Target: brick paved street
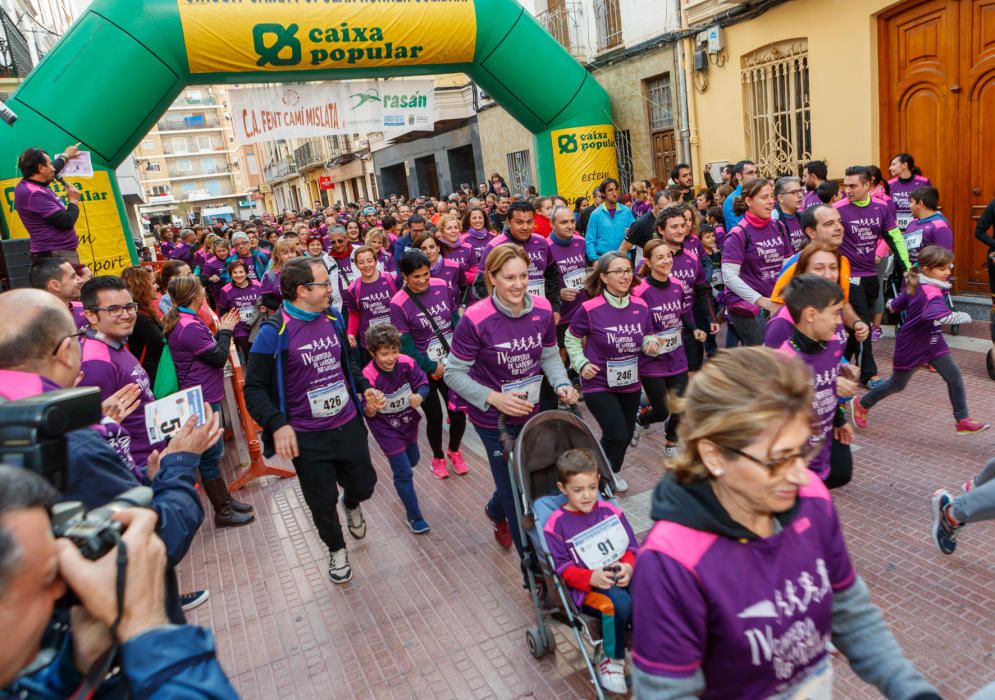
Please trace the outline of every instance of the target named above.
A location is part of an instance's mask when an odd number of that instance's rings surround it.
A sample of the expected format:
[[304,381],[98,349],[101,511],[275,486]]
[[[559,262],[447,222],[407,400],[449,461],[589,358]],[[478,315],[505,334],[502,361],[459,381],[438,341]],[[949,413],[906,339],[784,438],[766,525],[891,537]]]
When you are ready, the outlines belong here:
[[[493,483],[471,428],[464,451],[472,472],[440,481],[431,477],[425,440],[415,482],[432,534],[417,537],[409,533],[382,454],[372,449],[380,481],[373,499],[363,506],[370,529],[365,541],[349,543],[355,579],[344,587],[332,586],[327,577],[327,556],[307,512],[296,480],[263,479],[242,490],[239,497],[255,504],[258,522],[240,529],[216,531],[207,520],[180,571],[182,589],[209,587],[210,601],[190,614],[191,621],[215,629],[223,666],[244,698],[590,698],[589,685],[572,639],[557,628],[557,653],[537,663],[525,645],[525,630],[533,623],[529,597],[521,587],[516,556],[497,547],[481,511]],[[854,482],[835,495],[852,557],[904,649],[946,698],[963,698],[995,677],[995,526],[985,523],[964,528],[954,557],[939,555],[929,539],[928,495],[938,486],[955,487],[971,476],[994,452],[995,430],[973,436],[956,436],[943,381],[936,375],[921,370],[905,393],[882,403],[871,412],[869,429],[857,435]],[[640,537],[648,527],[648,493],[661,474],[662,432],[659,426],[645,434],[637,450],[630,451],[624,474],[632,488],[623,502]],[[964,335],[953,354],[964,375],[972,418],[995,421],[995,389],[984,371],[983,345]],[[861,698],[878,696],[837,661],[837,698]],[[874,345],[883,374],[890,368],[891,339]],[[979,324],[969,335],[984,339],[988,330]]]

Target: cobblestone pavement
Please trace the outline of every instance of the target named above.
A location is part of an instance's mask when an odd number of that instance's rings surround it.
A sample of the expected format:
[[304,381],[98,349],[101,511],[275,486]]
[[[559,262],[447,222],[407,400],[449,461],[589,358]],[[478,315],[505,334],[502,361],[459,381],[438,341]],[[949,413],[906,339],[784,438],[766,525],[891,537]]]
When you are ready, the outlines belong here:
[[[463,447],[471,472],[442,481],[432,478],[425,441],[415,479],[425,516],[433,528],[428,536],[409,533],[382,454],[371,446],[379,482],[374,498],[363,506],[369,526],[365,540],[349,543],[354,580],[338,587],[327,580],[327,556],[311,522],[296,480],[262,479],[242,490],[238,496],[255,504],[258,522],[238,529],[216,530],[207,519],[180,571],[182,589],[210,588],[210,601],[189,614],[191,621],[215,630],[221,662],[244,698],[501,698],[572,698],[593,696],[572,636],[557,625],[557,653],[536,662],[528,652],[524,633],[533,623],[529,596],[522,588],[515,555],[497,547],[481,510],[493,484],[478,441],[471,428]],[[937,487],[954,488],[971,476],[994,451],[995,430],[972,436],[956,436],[943,382],[937,375],[921,370],[906,391],[872,409],[869,428],[857,435],[854,482],[835,494],[851,556],[907,654],[947,698],[963,698],[995,678],[995,526],[985,522],[962,529],[956,554],[946,558],[933,547],[929,535],[928,495]],[[661,475],[662,431],[656,426],[628,456],[624,474],[631,488],[623,503],[640,537],[648,528],[648,493]],[[968,343],[952,352],[965,377],[972,418],[995,422],[995,388],[983,368],[986,343]],[[837,698],[879,697],[837,660]],[[882,373],[890,369],[891,339],[874,344]],[[985,339],[987,327],[961,334]],[[230,479],[234,452],[230,442],[226,462]]]

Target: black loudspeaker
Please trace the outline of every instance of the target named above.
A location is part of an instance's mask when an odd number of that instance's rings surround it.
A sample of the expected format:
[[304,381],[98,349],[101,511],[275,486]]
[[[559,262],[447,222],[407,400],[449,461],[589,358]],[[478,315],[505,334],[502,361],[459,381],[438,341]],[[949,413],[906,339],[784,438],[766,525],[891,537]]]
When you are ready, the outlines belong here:
[[0,281],[4,290],[27,287],[29,286],[29,273],[31,265],[30,248],[30,239],[24,238],[22,239],[5,240],[0,243]]

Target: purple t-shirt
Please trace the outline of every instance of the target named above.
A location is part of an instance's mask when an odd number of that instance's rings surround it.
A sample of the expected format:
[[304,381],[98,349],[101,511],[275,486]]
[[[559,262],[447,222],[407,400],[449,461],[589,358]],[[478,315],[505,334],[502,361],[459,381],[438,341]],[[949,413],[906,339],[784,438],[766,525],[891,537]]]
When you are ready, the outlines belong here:
[[888,181],[890,196],[894,203],[898,227],[904,230],[913,220],[910,207],[910,195],[915,189],[932,185],[929,179],[920,175],[913,175],[907,182],[899,178],[893,178]]
[[258,274],[256,270],[255,259],[251,254],[245,256],[241,256],[236,253],[235,259],[244,263],[246,267],[248,278],[251,280],[258,280]]
[[30,237],[30,253],[37,253],[58,250],[75,250],[78,246],[78,237],[74,228],[62,230],[49,223],[46,218],[67,210],[61,200],[48,186],[23,178],[14,188],[14,207]]
[[261,294],[261,284],[254,280],[249,280],[247,287],[239,287],[232,283],[222,286],[218,301],[220,316],[232,309],[239,310],[240,320],[233,332],[234,337],[249,337],[252,326],[259,314],[258,307]]
[[458,240],[456,244],[450,247],[448,244],[444,244],[443,251],[443,258],[453,261],[461,265],[464,269],[468,270],[473,266],[473,262],[476,255],[475,251],[470,245]]
[[191,268],[191,272],[194,266],[192,261],[194,249],[181,240],[173,249],[170,255],[170,259],[180,260],[187,263]]
[[279,298],[283,298],[280,287],[280,270],[268,270],[264,275],[261,283],[260,294],[272,294]]
[[912,219],[903,233],[911,264],[916,264],[920,250],[930,245],[937,245],[949,250],[953,251],[953,234],[948,222],[942,214],[936,214],[920,219]]
[[688,371],[688,361],[683,345],[683,330],[685,323],[693,327],[694,322],[690,307],[686,298],[684,285],[677,277],[670,276],[667,286],[657,286],[646,280],[632,291],[632,296],[641,298],[648,305],[650,316],[649,333],[656,334],[660,342],[662,352],[654,358],[640,353],[639,366],[639,376],[662,377],[672,376]]
[[773,315],[766,325],[764,336],[764,345],[769,348],[780,349],[785,342],[792,336],[794,329],[794,324],[787,306],[781,306],[777,313]]
[[671,276],[681,281],[683,286],[686,304],[691,307],[693,303],[693,293],[695,289],[710,284],[705,276],[704,268],[701,261],[702,257],[696,249],[689,246],[686,240],[681,249],[673,254],[673,264],[671,272]]
[[[406,289],[402,288],[392,298],[390,304],[390,321],[401,334],[409,334],[418,352],[425,354],[434,362],[440,362],[446,353],[431,323],[412,300]],[[432,316],[439,331],[452,346],[452,315],[454,311],[448,286],[444,281],[430,277],[428,289],[417,297],[428,314]]]
[[485,245],[481,252],[477,270],[485,270],[486,256],[497,246],[506,243],[513,243],[523,247],[530,260],[528,272],[529,280],[529,292],[535,296],[545,297],[545,282],[544,277],[546,268],[552,263],[549,247],[546,239],[537,234],[531,234],[529,238],[524,244],[513,238],[506,232],[495,237]]
[[357,408],[351,396],[347,379],[342,368],[342,346],[337,332],[329,319],[323,315],[312,321],[298,320],[281,311],[289,343],[288,361],[284,371],[287,418],[293,429],[306,432],[332,430],[342,427],[357,416]]
[[420,413],[410,405],[410,395],[429,383],[425,374],[411,357],[401,354],[393,371],[385,372],[372,361],[363,369],[363,375],[375,389],[382,391],[387,401],[387,406],[371,418],[367,416],[366,420],[372,434],[385,456],[391,456],[405,451],[408,445],[417,442]]
[[844,346],[837,333],[819,354],[813,355],[801,352],[789,339],[780,346],[780,350],[790,356],[800,357],[810,368],[813,374],[814,388],[812,408],[818,422],[818,431],[813,434],[812,439],[822,438],[822,448],[808,467],[823,480],[827,479],[830,473],[830,460],[833,424],[838,404],[837,382]]
[[220,402],[224,397],[224,369],[213,367],[200,360],[198,356],[215,347],[217,341],[205,323],[197,316],[180,311],[177,325],[168,335],[167,340],[177,372],[180,390],[201,385],[205,402],[210,403]]
[[[600,523],[611,518],[616,517],[628,536],[629,544],[627,548],[617,552],[619,560],[626,552],[637,553],[638,545],[636,537],[623,511],[610,502],[598,500],[589,514],[568,510],[563,506],[554,511],[547,520],[543,528],[544,536],[558,575],[562,575],[565,570],[572,566],[588,569],[571,540]],[[587,593],[570,587],[569,592],[575,604],[580,608],[583,604]]]
[[[379,254],[376,257],[376,263],[378,270],[382,273],[396,273],[396,263],[393,256],[385,250],[381,250]],[[350,270],[354,262],[354,260],[350,259]]]
[[225,283],[223,281],[226,270],[226,261],[218,259],[215,255],[211,255],[206,257],[201,270],[204,277],[209,278],[213,276],[219,276],[219,282],[208,282],[207,286],[216,305],[219,305],[221,290]]
[[473,251],[470,268],[478,268],[482,251],[494,236],[489,230],[485,229],[479,230],[469,229],[460,237],[460,242],[469,246]]
[[639,552],[630,589],[637,614],[633,620],[633,662],[641,671],[656,676],[687,679],[700,670],[705,680],[704,700],[766,698],[790,688],[824,660],[831,635],[833,595],[851,587],[857,578],[842,536],[838,516],[824,484],[816,478],[800,489],[798,511],[782,531],[772,536],[745,541],[695,529],[668,520],[655,523]]
[[342,292],[343,305],[348,311],[350,316],[357,315],[359,320],[357,335],[357,341],[360,347],[366,348],[365,334],[371,325],[378,325],[390,322],[390,302],[398,288],[389,274],[380,274],[375,282],[367,283],[360,278],[353,282],[347,289]]
[[858,206],[843,198],[833,205],[839,212],[844,228],[844,236],[839,252],[849,260],[851,267],[851,277],[865,277],[876,276],[876,249],[879,241],[884,234],[896,227],[896,221],[890,204],[873,196],[865,206]]
[[103,401],[128,384],[137,384],[141,390],[139,407],[125,418],[122,425],[131,437],[130,449],[133,460],[141,469],[146,466],[149,454],[164,443],[150,444],[146,429],[144,407],[155,400],[151,390],[150,379],[142,366],[125,345],[111,344],[95,337],[85,336],[82,342],[82,358],[81,369],[83,376],[79,386],[99,387]]
[[444,281],[450,293],[452,309],[457,308],[468,283],[466,273],[466,268],[458,261],[440,257],[431,269],[431,277]]
[[936,322],[952,313],[945,300],[944,290],[936,286],[921,283],[915,294],[910,297],[904,290],[890,303],[895,311],[906,311],[905,320],[896,336],[893,360],[893,370],[911,370],[931,362],[938,357],[950,353],[942,331],[942,325]]
[[802,229],[798,215],[791,215],[781,212],[779,220],[787,229],[793,252],[799,252],[802,248],[808,242],[808,238]]
[[85,316],[84,309],[81,301],[71,301],[70,304],[69,309],[73,318],[73,321],[78,330],[84,330],[89,327],[89,323]]
[[552,259],[557,266],[560,274],[560,290],[568,288],[579,290],[576,298],[572,301],[561,300],[559,325],[569,325],[576,311],[586,299],[586,294],[582,288],[587,275],[585,239],[575,233],[568,245],[561,245],[555,240],[557,233],[550,233],[547,243]]
[[624,308],[615,308],[601,295],[582,304],[575,314],[568,330],[576,338],[586,339],[584,353],[588,361],[598,367],[598,371],[591,380],[581,379],[584,393],[610,391],[621,393],[636,392],[640,390],[638,371],[644,336],[650,334],[650,314],[648,304],[638,297],[630,296],[628,305]]
[[[457,359],[473,363],[468,375],[471,379],[493,391],[513,392],[525,396],[534,404],[533,415],[538,409],[542,373],[540,361],[543,348],[556,347],[556,334],[551,305],[544,298],[534,297],[532,311],[518,318],[510,318],[495,307],[492,297],[485,299],[468,309],[457,325],[452,344],[452,353]],[[478,427],[491,428],[497,427],[499,412],[491,407],[484,411],[470,404],[467,408],[468,419]],[[531,415],[523,417],[507,417],[507,425],[522,425]]]
[[[737,225],[732,228],[724,240],[722,255],[722,261],[740,265],[740,277],[747,286],[764,297],[769,297],[771,293],[785,258],[790,257],[794,251],[779,227],[771,219],[763,220],[747,212]],[[727,288],[727,297],[739,298]]]
[[815,189],[806,191],[803,201],[802,208],[803,211],[813,206],[823,204]]

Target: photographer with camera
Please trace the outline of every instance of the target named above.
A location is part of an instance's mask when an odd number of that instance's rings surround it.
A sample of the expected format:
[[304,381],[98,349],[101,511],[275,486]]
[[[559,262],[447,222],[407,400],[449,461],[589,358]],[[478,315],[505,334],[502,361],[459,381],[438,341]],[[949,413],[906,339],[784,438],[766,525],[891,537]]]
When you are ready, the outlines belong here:
[[[69,147],[53,161],[46,152],[38,148],[28,148],[18,157],[18,165],[23,177],[14,188],[14,207],[29,235],[32,260],[48,257],[58,257],[74,263],[80,262],[77,251],[79,240],[74,227],[80,213],[78,205],[82,193],[72,186],[64,183],[59,176],[68,161],[79,154],[78,144]],[[65,188],[65,194],[68,204],[64,206],[59,196],[49,188],[56,178]]]
[[[0,294],[0,315],[5,321],[0,327],[0,398],[12,401],[75,385],[80,373],[81,349],[70,314],[55,296],[38,290],[20,289]],[[201,453],[217,441],[221,432],[216,414],[208,410],[205,424],[197,427],[192,420],[177,433],[161,453],[150,454],[148,476],[153,492],[152,507],[159,515],[158,534],[166,545],[168,566],[167,577],[167,608],[170,620],[178,624],[185,621],[180,605],[173,569],[184,557],[203,519],[204,511],[194,488],[195,472]],[[64,494],[67,499],[82,501],[87,508],[95,508],[109,501],[119,494],[143,483],[95,429],[80,429],[66,433],[68,464]]]
[[[217,661],[213,638],[208,630],[191,625],[169,625],[163,604],[166,558],[164,543],[156,536],[157,516],[151,509],[126,508],[112,517],[125,528],[119,547],[90,562],[69,540],[53,538],[50,510],[60,494],[49,484],[32,472],[0,464],[0,625],[6,637],[0,648],[0,697],[35,698],[66,698],[81,690],[80,697],[133,697],[234,698],[238,697]],[[71,608],[69,633],[46,664],[38,662],[42,638],[57,602],[69,588],[82,604]],[[116,656],[122,670],[103,683],[112,643],[119,645]],[[119,564],[122,551],[126,557],[123,573]]]

